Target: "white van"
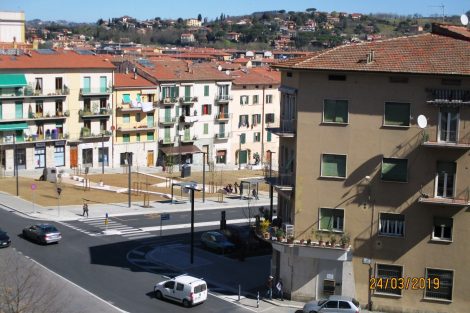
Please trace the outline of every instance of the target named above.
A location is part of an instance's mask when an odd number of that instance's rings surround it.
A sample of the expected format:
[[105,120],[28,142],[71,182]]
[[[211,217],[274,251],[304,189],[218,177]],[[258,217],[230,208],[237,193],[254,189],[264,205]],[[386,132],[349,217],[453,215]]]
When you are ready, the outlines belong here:
[[154,288],[155,297],[159,299],[165,298],[182,303],[186,308],[196,304],[204,302],[207,298],[207,285],[204,280],[183,274],[172,279],[166,280],[156,284]]

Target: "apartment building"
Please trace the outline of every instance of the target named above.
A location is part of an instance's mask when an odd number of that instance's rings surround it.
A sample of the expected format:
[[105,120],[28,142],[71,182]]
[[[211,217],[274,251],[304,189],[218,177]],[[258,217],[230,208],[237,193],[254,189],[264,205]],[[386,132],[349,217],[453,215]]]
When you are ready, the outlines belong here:
[[0,42],[19,43],[25,43],[25,16],[24,12],[16,12],[0,11]]
[[216,119],[218,112],[226,112],[226,107],[232,98],[230,91],[232,78],[224,72],[218,70],[212,64],[204,63],[194,63],[174,59],[148,60],[142,59],[137,62],[137,73],[158,86],[159,103],[158,110],[159,152],[156,165],[167,166],[183,163],[202,165],[203,156],[200,152],[205,152],[209,162],[214,162],[218,150],[229,150],[228,136],[224,135],[230,133],[229,119]]
[[153,83],[143,78],[135,73],[116,73],[113,93],[116,100],[116,107],[113,124],[114,128],[113,137],[113,167],[125,166],[129,160],[134,165],[142,167],[153,167],[156,163],[157,141],[157,117],[155,113],[156,107],[156,96],[157,86]]
[[[257,164],[260,168],[264,162],[270,163],[271,156],[274,155],[271,165],[277,169],[277,157],[279,142],[279,137],[272,134],[266,127],[275,127],[279,125],[280,113],[280,93],[279,89],[280,83],[280,72],[264,68],[243,69],[231,72],[233,78],[232,87],[233,100],[226,107],[219,106],[220,111],[217,116],[218,119],[230,119],[232,132],[231,137],[231,148],[232,154],[230,158],[236,165],[240,164],[240,167]],[[225,164],[227,160],[227,151],[216,151],[216,162]],[[229,114],[228,107],[231,109]]]
[[[75,52],[59,52],[47,49],[40,50],[12,56],[4,54],[0,59],[0,154],[3,168],[13,172],[14,164],[14,153],[15,147],[18,169],[35,169],[53,166],[62,167],[76,167],[83,163],[89,166],[98,165],[98,153],[93,153],[97,147],[96,140],[100,131],[104,132],[108,130],[101,121],[108,121],[111,115],[111,91],[109,87],[112,83],[114,66],[108,61],[97,56]],[[110,133],[106,133],[104,138],[107,146]],[[99,136],[100,148],[104,137]]]
[[307,245],[295,241],[291,245],[273,241],[273,274],[282,278],[287,292],[291,298],[305,300],[335,294],[355,296],[361,304],[373,304],[373,310],[392,312],[466,312],[470,304],[469,270],[470,252],[469,178],[470,122],[470,31],[464,28],[434,24],[432,33],[339,47],[275,65],[282,71],[281,102],[281,120],[278,129],[272,129],[280,138],[279,156],[280,176],[273,183],[279,195],[278,212],[286,230],[292,231],[296,240],[307,239],[317,242],[350,237],[350,247]]

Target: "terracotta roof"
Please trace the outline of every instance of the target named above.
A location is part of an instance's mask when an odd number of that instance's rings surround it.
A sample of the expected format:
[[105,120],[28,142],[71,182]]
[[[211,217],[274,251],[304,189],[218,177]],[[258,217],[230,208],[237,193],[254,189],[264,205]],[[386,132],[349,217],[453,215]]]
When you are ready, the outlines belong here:
[[247,58],[238,58],[236,59],[235,59],[231,62],[236,63],[247,63],[252,60],[249,59]]
[[193,63],[190,61],[186,61],[175,59],[151,59],[150,61],[155,67],[142,66],[141,64],[136,64],[140,71],[142,71],[153,77],[160,82],[204,81],[231,81],[232,78],[223,72],[217,70],[216,65],[212,63]]
[[251,69],[234,71],[230,74],[235,78],[232,84],[237,85],[279,85],[281,81],[281,76],[279,71],[263,68],[253,68]]
[[35,51],[31,51],[29,55],[21,55],[13,57],[12,56],[4,55],[0,56],[0,70],[7,69],[85,69],[106,69],[113,70],[115,67],[106,56],[96,55],[81,55],[71,51],[64,51],[62,52],[56,51],[52,54],[41,54]]
[[[457,39],[452,37],[433,34],[425,34],[414,36],[397,38],[393,39],[341,46],[304,57],[290,59],[271,66],[275,68],[288,69],[331,70],[377,72],[413,73],[438,74],[470,75],[470,41]],[[368,63],[366,55],[374,50],[374,60]]]
[[137,74],[134,80],[134,73],[127,73],[129,74],[121,73],[116,73],[115,76],[114,87],[120,88],[129,87],[156,87],[156,85],[142,77],[138,75]]

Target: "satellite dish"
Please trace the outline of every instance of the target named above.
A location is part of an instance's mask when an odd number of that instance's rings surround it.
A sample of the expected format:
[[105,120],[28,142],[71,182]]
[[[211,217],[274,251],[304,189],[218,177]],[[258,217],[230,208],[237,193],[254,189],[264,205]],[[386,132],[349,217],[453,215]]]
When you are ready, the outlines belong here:
[[226,70],[225,73],[226,75],[230,75],[230,71],[228,70]]
[[419,115],[417,119],[418,126],[422,129],[426,128],[427,124],[427,120],[425,116],[423,115]]
[[466,26],[467,24],[468,26],[469,20],[469,19],[467,15],[466,14],[462,14],[460,18],[461,23]]

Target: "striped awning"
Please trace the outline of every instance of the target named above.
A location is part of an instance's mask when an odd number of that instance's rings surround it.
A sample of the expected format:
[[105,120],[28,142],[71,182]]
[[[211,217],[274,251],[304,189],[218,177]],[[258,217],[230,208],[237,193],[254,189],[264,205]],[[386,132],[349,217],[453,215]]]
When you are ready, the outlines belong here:
[[28,127],[27,123],[25,122],[14,122],[10,123],[1,123],[0,126],[0,131],[7,131],[20,130],[27,129]]
[[24,74],[0,74],[0,88],[9,88],[26,86],[27,84],[26,79]]

